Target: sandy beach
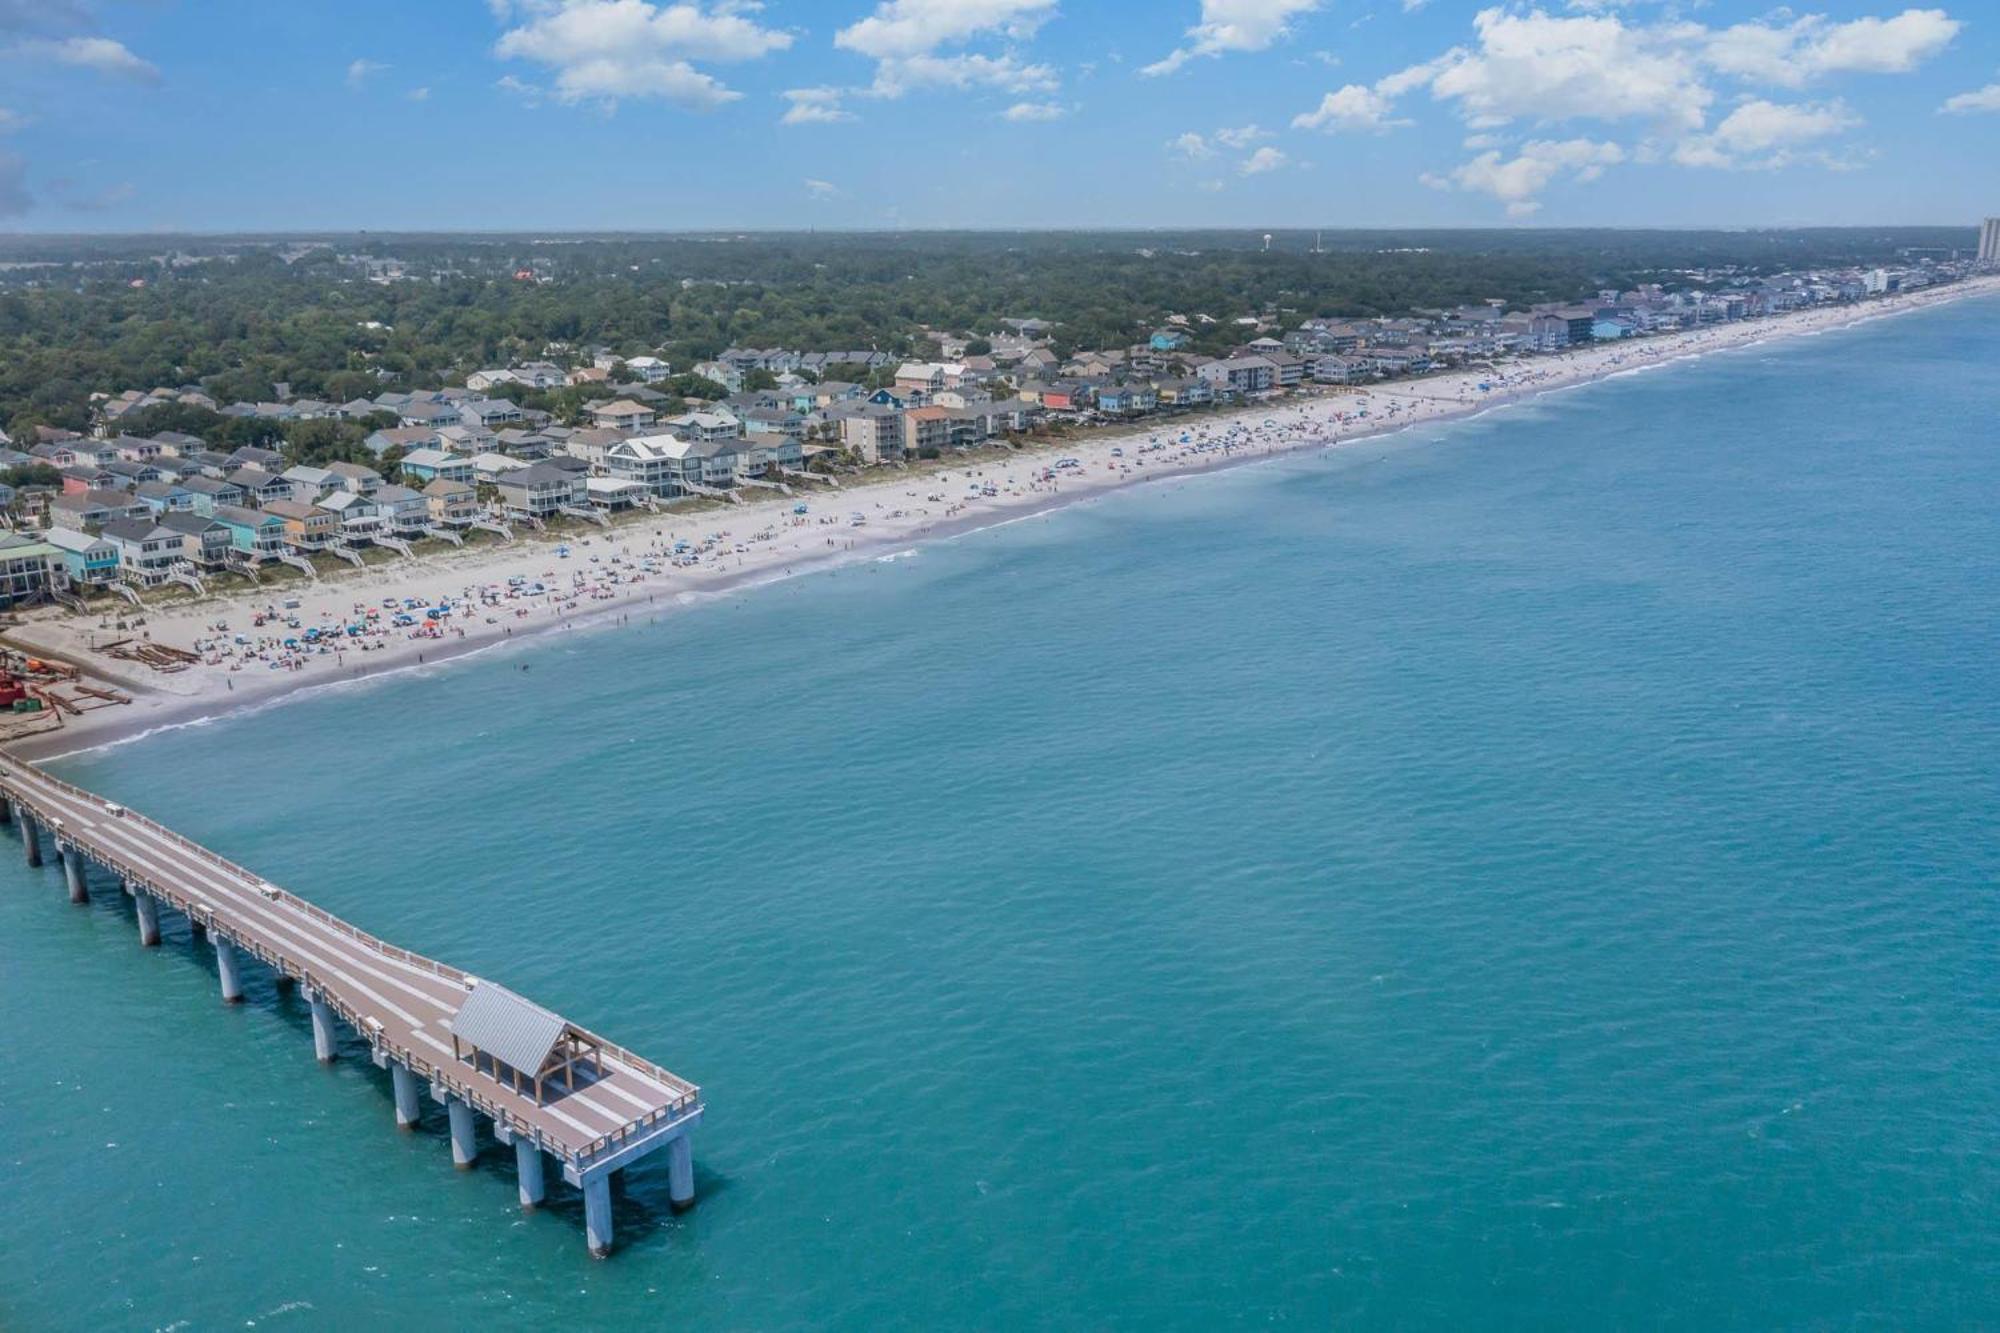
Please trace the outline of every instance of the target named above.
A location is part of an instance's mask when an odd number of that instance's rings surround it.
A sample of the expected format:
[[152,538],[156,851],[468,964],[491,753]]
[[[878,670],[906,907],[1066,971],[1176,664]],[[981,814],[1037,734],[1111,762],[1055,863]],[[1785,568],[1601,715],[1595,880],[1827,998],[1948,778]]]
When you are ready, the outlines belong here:
[[[77,751],[271,701],[287,693],[423,666],[531,636],[689,606],[726,592],[1021,517],[1143,482],[1224,468],[1295,451],[1342,446],[1415,426],[1432,425],[1630,371],[2000,291],[2000,278],[1985,278],[1910,295],[1602,346],[1390,384],[1323,391],[1218,413],[1149,420],[1124,430],[944,463],[932,470],[886,471],[835,488],[808,484],[744,504],[625,518],[614,527],[553,536],[520,531],[512,545],[485,544],[268,587],[85,616],[54,607],[32,610],[4,638],[15,646],[72,663],[134,695],[128,706],[98,709],[10,745],[12,753],[32,758]],[[201,662],[169,675],[103,655],[99,646],[138,636],[200,654]],[[118,631],[116,621],[141,616],[142,629]]]

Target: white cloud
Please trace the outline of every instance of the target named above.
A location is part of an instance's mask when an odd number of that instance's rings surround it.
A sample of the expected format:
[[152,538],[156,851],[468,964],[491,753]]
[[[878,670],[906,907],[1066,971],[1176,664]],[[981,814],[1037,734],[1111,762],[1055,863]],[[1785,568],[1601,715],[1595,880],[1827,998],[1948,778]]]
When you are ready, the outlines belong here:
[[1806,15],[1779,26],[1760,23],[1739,24],[1710,34],[1703,58],[1720,72],[1743,80],[1797,88],[1817,77],[1844,72],[1905,73],[1949,45],[1963,26],[1940,9],[1909,9],[1891,18],[1866,17],[1843,23],[1830,22],[1824,15]]
[[1771,168],[1787,165],[1796,160],[1792,151],[1800,145],[1832,137],[1861,122],[1839,101],[1823,104],[1778,104],[1760,98],[1742,102],[1708,134],[1688,137],[1675,147],[1675,161],[1692,166]]
[[1263,51],[1288,34],[1292,19],[1318,9],[1320,0],[1201,0],[1200,22],[1186,31],[1187,44],[1141,70],[1142,74],[1156,76],[1175,72],[1193,58]]
[[1557,179],[1566,176],[1583,182],[1597,179],[1607,167],[1627,160],[1624,150],[1616,144],[1579,138],[1565,141],[1532,141],[1522,144],[1516,156],[1508,160],[1497,150],[1487,151],[1454,169],[1447,177],[1424,176],[1425,183],[1440,188],[1452,188],[1488,194],[1505,205],[1510,216],[1527,216],[1540,208],[1535,197]]
[[409,90],[405,95],[408,100],[415,102],[423,102],[428,101],[431,95],[431,88],[427,86],[421,86]]
[[1342,131],[1361,131],[1378,132],[1410,124],[1408,120],[1395,118],[1393,100],[1374,89],[1359,84],[1351,84],[1324,95],[1316,110],[1295,116],[1291,123],[1293,128],[1319,130],[1331,133]]
[[756,23],[754,5],[725,0],[706,8],[696,3],[655,4],[645,0],[516,0],[494,5],[505,21],[519,23],[504,33],[494,49],[500,58],[529,60],[554,70],[554,96],[566,103],[597,101],[612,103],[628,98],[656,98],[699,109],[710,109],[742,96],[690,62],[736,62],[752,60],[791,46],[792,35]]
[[1524,120],[1545,124],[1574,120],[1649,122],[1664,134],[1679,135],[1700,131],[1718,97],[1710,80],[1716,75],[1746,83],[1792,88],[1837,73],[1905,73],[1949,44],[1963,25],[1940,10],[1907,10],[1891,18],[1866,17],[1838,24],[1820,15],[1738,24],[1721,30],[1679,20],[1637,24],[1611,12],[1564,16],[1494,7],[1474,16],[1475,42],[1378,82],[1375,90],[1391,98],[1427,85],[1435,98],[1456,103],[1462,117],[1476,130]]
[[1067,115],[1069,110],[1060,103],[1024,101],[1009,106],[1002,114],[1002,119],[1018,123],[1055,121]]
[[788,89],[781,94],[790,104],[780,120],[780,124],[793,125],[835,123],[854,120],[855,116],[842,106],[843,90],[828,85],[804,88]]
[[1289,164],[1289,158],[1283,151],[1271,146],[1265,146],[1259,148],[1240,164],[1238,168],[1239,173],[1245,176],[1264,174],[1279,170]]
[[1056,11],[1056,0],[883,0],[870,15],[836,32],[834,46],[874,59],[877,67],[868,94],[892,99],[916,90],[990,88],[1018,94],[1053,93],[1061,82],[1051,66],[1025,61],[1008,49],[996,54],[955,50],[976,42],[1014,43],[1028,40]]
[[356,58],[348,67],[346,74],[346,82],[352,87],[360,87],[376,75],[386,71],[391,67],[387,64],[364,58]]
[[883,0],[871,15],[838,31],[834,45],[882,61],[929,54],[945,46],[960,45],[979,37],[997,34],[1011,40],[1025,40],[1056,12],[1056,0]]
[[874,97],[897,98],[914,91],[933,89],[965,90],[988,87],[1015,94],[1054,93],[1061,83],[1052,66],[1026,63],[1009,53],[996,56],[969,53],[952,55],[917,55],[880,63],[873,82],[866,91]]
[[809,197],[816,201],[829,200],[841,194],[839,187],[830,182],[820,179],[808,178],[803,182]]
[[28,122],[26,118],[8,108],[0,107],[0,134],[12,133],[25,127]]
[[1939,109],[1944,112],[1958,114],[1981,112],[2000,112],[2000,83],[1994,83],[1981,89],[1952,96]]
[[[1474,41],[1379,80],[1371,88],[1352,84],[1324,97],[1319,108],[1294,118],[1294,127],[1334,130],[1388,125],[1397,99],[1426,88],[1434,99],[1451,105],[1471,132],[1466,147],[1485,151],[1432,184],[1491,193],[1518,215],[1532,211],[1541,186],[1566,174],[1586,178],[1609,164],[1608,151],[1625,160],[1743,169],[1809,162],[1828,167],[1852,165],[1855,155],[1826,142],[1861,123],[1842,102],[1781,103],[1745,91],[1712,123],[1724,83],[1790,89],[1837,75],[1907,73],[1952,42],[1963,25],[1940,9],[1908,9],[1889,17],[1864,17],[1842,22],[1779,10],[1771,18],[1715,29],[1677,17],[1643,22],[1616,11],[1626,0],[1569,0],[1583,14],[1553,15],[1541,9],[1486,8],[1474,16]],[[1493,131],[1524,123],[1540,126],[1577,123],[1637,123],[1641,137],[1629,148],[1584,138],[1537,138],[1507,157]],[[1978,109],[1980,94],[1968,94],[1962,109]]]
[[1411,82],[1429,82],[1434,97],[1457,102],[1466,121],[1478,129],[1522,118],[1546,123],[1578,118],[1609,121],[1640,119],[1683,130],[1701,126],[1714,96],[1702,79],[1696,56],[1677,38],[1675,26],[1658,29],[1628,26],[1615,16],[1558,17],[1537,10],[1514,14],[1494,7],[1475,16],[1476,50],[1451,52],[1439,61],[1404,72]]
[[1170,154],[1192,161],[1197,160],[1204,160],[1215,156],[1215,150],[1202,134],[1190,131],[1178,136],[1168,142],[1167,147]]
[[1270,132],[1255,124],[1251,124],[1238,128],[1228,128],[1216,130],[1213,136],[1216,142],[1231,149],[1242,149],[1262,140],[1272,137]]
[[145,83],[157,83],[160,78],[159,69],[136,55],[120,42],[102,36],[78,36],[61,39],[32,41],[20,44],[16,50],[33,58],[45,59],[62,65],[86,69],[105,75]]
[[540,106],[544,96],[544,91],[540,86],[520,79],[513,75],[504,75],[495,82],[495,87],[531,107]]

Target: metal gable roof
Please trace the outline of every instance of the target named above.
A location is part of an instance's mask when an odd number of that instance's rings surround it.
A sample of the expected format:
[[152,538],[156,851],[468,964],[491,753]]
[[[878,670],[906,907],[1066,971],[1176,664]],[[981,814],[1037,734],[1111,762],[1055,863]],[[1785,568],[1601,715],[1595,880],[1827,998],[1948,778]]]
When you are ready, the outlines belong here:
[[540,1071],[568,1024],[561,1017],[490,981],[481,981],[452,1018],[449,1029],[458,1040],[488,1054],[512,1068],[531,1075]]

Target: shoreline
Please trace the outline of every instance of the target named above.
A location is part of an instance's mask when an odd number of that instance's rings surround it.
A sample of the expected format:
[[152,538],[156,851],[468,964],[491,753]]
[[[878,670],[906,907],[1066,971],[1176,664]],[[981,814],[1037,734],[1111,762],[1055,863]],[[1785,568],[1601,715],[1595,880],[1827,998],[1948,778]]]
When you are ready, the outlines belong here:
[[[568,537],[540,537],[341,573],[276,593],[250,589],[141,612],[151,640],[182,647],[250,635],[253,612],[279,599],[299,599],[299,616],[336,623],[393,597],[458,604],[446,637],[407,638],[386,630],[359,651],[283,652],[285,669],[272,669],[240,645],[174,676],[155,676],[92,651],[98,617],[42,608],[6,636],[18,648],[67,661],[132,693],[129,706],[97,709],[3,745],[9,756],[36,761],[63,758],[262,709],[305,693],[439,667],[517,642],[537,644],[556,632],[606,627],[642,608],[672,613],[769,583],[874,559],[910,543],[947,540],[1155,481],[1190,478],[1281,457],[1382,439],[1418,426],[1447,425],[1567,390],[1782,339],[1808,336],[2000,292],[2000,278],[1983,278],[1854,307],[1822,309],[1601,346],[1504,365],[1273,401],[1213,415],[1153,420],[1003,456],[948,460],[935,473],[892,473],[838,489],[820,488],[695,514],[664,514]],[[508,579],[555,579],[561,573],[574,582],[509,609]],[[675,541],[696,541],[706,534],[715,548],[700,566],[662,568]],[[832,509],[865,517],[860,527],[825,517]],[[1077,464],[1044,478],[1064,458]]]

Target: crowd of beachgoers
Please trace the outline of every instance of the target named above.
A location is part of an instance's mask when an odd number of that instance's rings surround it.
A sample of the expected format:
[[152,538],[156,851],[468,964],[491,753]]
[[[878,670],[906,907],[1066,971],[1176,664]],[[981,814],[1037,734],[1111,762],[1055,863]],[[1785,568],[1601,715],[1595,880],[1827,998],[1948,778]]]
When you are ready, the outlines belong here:
[[[612,620],[648,606],[664,610],[751,583],[901,549],[914,540],[995,522],[1152,478],[1192,473],[1298,450],[1341,445],[1422,424],[1435,424],[1560,388],[1774,337],[1814,332],[1901,309],[1996,289],[1988,279],[1855,310],[1823,310],[1612,344],[1430,377],[1270,400],[1226,413],[1192,415],[997,456],[992,453],[834,486],[801,482],[790,495],[725,507],[627,517],[616,526],[474,546],[331,574],[318,581],[89,617],[39,612],[13,634],[22,643],[140,692],[140,703],[115,722],[93,715],[90,726],[131,732],[168,713],[212,712],[256,695],[434,661],[531,632]],[[146,677],[95,652],[94,645],[136,635],[197,653],[200,661],[173,675]]]

